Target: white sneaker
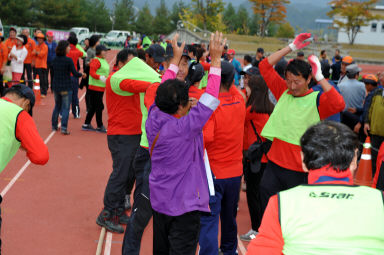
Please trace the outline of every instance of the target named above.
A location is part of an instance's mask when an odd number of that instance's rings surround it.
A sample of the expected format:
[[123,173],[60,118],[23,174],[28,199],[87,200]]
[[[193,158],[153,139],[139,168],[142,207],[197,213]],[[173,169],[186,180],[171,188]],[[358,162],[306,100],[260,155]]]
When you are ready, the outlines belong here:
[[258,232],[251,229],[250,231],[249,231],[245,234],[240,236],[240,239],[244,241],[250,241],[256,237],[258,233]]

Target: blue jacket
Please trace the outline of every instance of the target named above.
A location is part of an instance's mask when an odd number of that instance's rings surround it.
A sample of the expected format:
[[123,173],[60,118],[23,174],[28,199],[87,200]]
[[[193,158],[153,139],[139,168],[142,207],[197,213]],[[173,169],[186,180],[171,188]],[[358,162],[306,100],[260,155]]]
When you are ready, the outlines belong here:
[[[336,121],[334,122],[338,122],[342,121],[340,119],[340,113],[336,113],[338,114],[335,114],[327,118],[327,120]],[[320,91],[320,96],[323,92],[323,91],[322,87],[318,84],[314,86],[311,88],[315,91]],[[330,85],[332,85],[340,94],[340,91],[336,84],[333,81],[329,80],[328,81]]]
[[45,42],[48,47],[48,50],[47,63],[51,63],[55,57],[56,55],[55,50],[57,46],[57,43],[54,41],[53,41],[50,43],[48,43],[47,41]]
[[237,87],[238,86],[240,85],[239,80],[240,82],[240,72],[242,71],[242,67],[240,63],[237,59],[233,58],[232,62],[231,62],[235,69],[234,83]]

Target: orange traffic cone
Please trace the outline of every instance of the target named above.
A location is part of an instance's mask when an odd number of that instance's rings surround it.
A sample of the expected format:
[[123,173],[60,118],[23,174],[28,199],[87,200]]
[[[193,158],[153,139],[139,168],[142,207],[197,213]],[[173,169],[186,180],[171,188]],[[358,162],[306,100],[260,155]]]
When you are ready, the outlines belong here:
[[356,172],[355,179],[355,184],[359,185],[370,186],[372,185],[372,174],[371,145],[370,138],[368,135],[363,146],[363,150],[358,167],[357,174]]
[[36,105],[40,104],[41,97],[40,88],[40,84],[39,75],[36,75],[35,83],[34,84],[33,89],[35,96],[35,103]]

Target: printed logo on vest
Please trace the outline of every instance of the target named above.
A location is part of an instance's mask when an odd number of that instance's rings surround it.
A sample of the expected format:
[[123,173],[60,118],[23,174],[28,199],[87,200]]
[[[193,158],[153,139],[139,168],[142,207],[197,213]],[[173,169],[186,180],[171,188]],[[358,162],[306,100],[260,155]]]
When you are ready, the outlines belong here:
[[353,199],[354,195],[355,194],[345,193],[334,193],[324,192],[318,193],[314,192],[310,192],[309,195],[309,197],[314,198],[324,198],[341,199]]

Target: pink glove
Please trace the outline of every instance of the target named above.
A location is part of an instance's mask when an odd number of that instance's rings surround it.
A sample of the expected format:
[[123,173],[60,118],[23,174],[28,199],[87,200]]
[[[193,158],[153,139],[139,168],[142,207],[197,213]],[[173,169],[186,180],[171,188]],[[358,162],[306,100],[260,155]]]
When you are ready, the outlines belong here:
[[305,40],[310,38],[311,36],[311,34],[309,33],[302,33],[298,35],[293,42],[289,44],[289,48],[290,47],[292,51],[297,51],[295,50],[301,49],[310,44],[311,42],[312,41],[304,42]]
[[317,81],[319,82],[320,81],[325,78],[324,77],[322,73],[321,66],[321,65],[318,58],[314,55],[310,55],[308,58],[308,61],[312,68],[312,74],[316,80]]

